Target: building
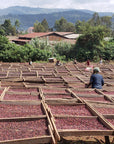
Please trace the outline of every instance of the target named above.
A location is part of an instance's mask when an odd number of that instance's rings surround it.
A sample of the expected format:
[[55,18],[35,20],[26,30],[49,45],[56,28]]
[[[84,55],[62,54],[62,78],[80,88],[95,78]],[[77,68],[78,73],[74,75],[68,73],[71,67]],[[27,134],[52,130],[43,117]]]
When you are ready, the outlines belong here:
[[33,33],[34,27],[29,27],[27,31],[29,33]]
[[46,40],[50,43],[59,42],[61,41],[73,44],[75,44],[77,37],[79,37],[79,35],[75,34],[72,32],[41,32],[37,33],[36,32],[27,34],[23,35],[20,35],[18,38],[18,39],[11,40],[17,44],[23,45],[30,42],[33,38],[36,38]]

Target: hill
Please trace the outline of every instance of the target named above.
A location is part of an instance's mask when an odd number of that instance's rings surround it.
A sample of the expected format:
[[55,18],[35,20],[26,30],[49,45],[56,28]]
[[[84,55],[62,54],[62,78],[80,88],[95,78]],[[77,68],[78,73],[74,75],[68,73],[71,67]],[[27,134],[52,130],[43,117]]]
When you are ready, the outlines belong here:
[[[0,9],[0,24],[3,24],[5,20],[6,19],[10,19],[13,25],[17,18],[21,24],[20,28],[22,29],[20,30],[25,30],[29,27],[33,26],[33,25],[36,21],[36,20],[40,22],[45,18],[47,21],[49,25],[49,27],[53,27],[56,20],[58,20],[62,17],[63,17],[69,22],[75,23],[78,20],[83,20],[87,21],[87,20],[91,19],[94,12],[95,11],[86,10],[82,9],[84,10],[64,9],[53,9],[37,8],[23,7],[18,6],[14,7],[10,7],[5,9]],[[112,13],[99,13],[100,16],[111,16],[114,14]]]
[[45,14],[56,12],[67,11],[67,9],[55,9],[41,8],[38,7],[38,8],[27,7],[23,6],[12,6],[14,7],[9,7],[4,9],[0,9],[0,16],[12,14],[14,15],[27,14],[38,14],[47,13]]
[[[55,12],[61,12],[66,11],[77,10],[75,9],[65,9],[55,8],[51,9],[47,8],[41,8],[39,7],[35,8],[31,7],[19,6],[11,6],[13,7],[9,7],[4,9],[0,9],[0,16],[12,14],[15,15],[19,15],[28,14],[26,15],[31,14],[45,14],[43,13],[47,14]],[[114,13],[110,12],[98,12],[100,16],[112,16]],[[79,11],[91,14],[93,14],[95,11],[88,10],[84,9],[76,9]]]
[[33,26],[33,25],[36,21],[37,19],[40,22],[45,18],[47,21],[50,27],[53,27],[56,20],[58,20],[62,17],[63,17],[69,22],[75,23],[78,20],[82,20],[80,21],[85,20],[85,21],[89,20],[92,16],[92,14],[87,13],[80,11],[76,10],[73,10],[69,11],[57,12],[46,14],[25,14],[27,15],[23,14],[19,15],[18,13],[18,15],[10,14],[2,16],[0,16],[0,24],[4,23],[5,19],[10,19],[13,25],[17,18],[21,24],[20,28],[21,27],[23,29],[29,29],[27,28]]

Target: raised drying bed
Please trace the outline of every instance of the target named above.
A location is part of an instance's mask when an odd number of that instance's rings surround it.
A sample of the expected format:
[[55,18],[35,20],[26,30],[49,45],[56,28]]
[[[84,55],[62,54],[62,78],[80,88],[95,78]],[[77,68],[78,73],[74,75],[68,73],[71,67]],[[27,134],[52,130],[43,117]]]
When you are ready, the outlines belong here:
[[81,94],[91,95],[92,94],[97,94],[95,90],[93,89],[89,89],[85,88],[83,89],[74,89],[72,90],[76,95]]
[[44,94],[45,101],[46,100],[53,99],[51,100],[58,99],[68,99],[75,98],[70,94]]
[[42,92],[45,94],[68,94],[68,93],[65,88],[54,88],[42,87]]
[[63,83],[63,79],[60,77],[45,77],[44,75],[44,79],[45,83]]
[[68,86],[62,82],[63,83],[57,83],[53,82],[55,83],[45,83],[45,87],[46,85],[49,89],[49,87],[52,88],[66,88]]
[[22,87],[24,88],[9,88],[8,91],[11,92],[26,92],[24,93],[29,92],[34,92],[34,93],[38,92],[38,89],[36,88],[28,88]]
[[76,83],[68,83],[67,87],[68,86],[70,88],[76,89],[77,88],[81,88],[81,89],[85,87],[85,85],[84,84],[80,82],[81,83],[77,82],[74,82]]
[[92,136],[99,135],[103,136],[108,135],[113,135],[113,127],[109,124],[103,119],[102,118],[94,109],[87,104],[82,104],[76,103],[78,104],[66,103],[59,103],[59,102],[55,104],[50,102],[47,102],[46,106],[45,106],[51,118],[51,121],[53,126],[55,130],[57,139],[60,140],[60,136],[65,136],[63,137],[70,136],[86,136],[90,135]]
[[41,102],[34,102],[34,103],[30,101],[31,102],[26,102],[22,101],[24,102],[16,101],[3,101],[5,102],[0,102],[0,119],[2,118],[6,118],[10,119],[8,118],[24,117],[36,117],[40,115],[45,115],[45,110]]
[[41,144],[47,143],[51,143],[52,141],[52,132],[49,124],[46,117],[41,117],[37,118],[31,118],[25,119],[27,118],[13,119],[0,119],[0,144],[28,144],[35,143],[33,144],[43,143]]
[[81,81],[77,78],[72,76],[64,76],[62,77],[66,83],[79,83],[80,85]]
[[110,98],[109,100],[106,96],[95,94],[97,95],[93,94],[77,94],[78,97],[83,100],[96,102],[109,103],[113,102],[111,100],[110,102]]
[[38,90],[34,88],[35,89],[29,88],[31,89],[23,88],[17,88],[19,89],[15,88],[8,88],[10,89],[6,89],[8,90],[3,93],[5,94],[2,94],[1,99],[1,101],[6,100],[22,100],[20,101],[25,100],[40,100],[39,94]]
[[113,115],[107,114],[105,115],[103,115],[108,122],[112,125],[112,126],[114,130],[114,113]]
[[37,95],[23,94],[11,94],[10,92],[10,94],[7,92],[6,92],[2,100],[40,100],[40,99],[39,95],[35,96]]
[[11,82],[7,81],[1,81],[1,87],[7,87],[12,86],[10,87],[18,88],[16,87],[20,88],[24,87],[24,84],[23,83],[10,81]]
[[96,110],[97,111],[101,114],[103,115],[110,114],[114,114],[114,105],[112,104],[93,104],[93,106]]
[[33,76],[31,77],[37,76],[37,74],[34,70],[34,72],[22,72],[22,77],[28,77],[29,75],[29,77]]
[[52,120],[54,124],[53,124],[55,128],[59,135],[58,138],[59,141],[61,139],[59,139],[60,137],[59,136],[63,137],[72,136],[94,136],[98,135],[103,136],[108,135],[106,136],[110,135],[113,135],[113,130],[110,126],[109,128],[108,126],[103,124],[101,120],[98,117],[94,116],[90,116],[84,117],[78,116],[80,117],[74,116],[71,117],[67,116],[55,116]]
[[75,102],[79,100],[75,97],[75,96],[68,92],[67,91],[66,89],[60,88],[57,89],[56,87],[56,89],[52,88],[47,88],[49,89],[45,88],[40,88],[39,91],[41,99],[47,102],[50,101],[55,102],[67,100],[74,100]]
[[104,115],[113,115],[114,113],[114,104],[112,103],[103,103],[91,102],[90,104],[94,110],[98,113],[103,116]]
[[71,115],[76,116],[92,116],[93,115],[90,109],[84,104],[79,103],[75,104],[71,104],[70,102],[70,104],[66,103],[51,104],[51,102],[48,102],[47,104],[49,109],[50,109],[52,114],[55,115],[64,115],[73,116]]
[[45,108],[43,103],[34,101],[35,102],[31,101],[2,101],[4,102],[0,102],[0,144],[28,144],[35,143],[33,144],[43,143],[41,144],[47,143],[51,143],[55,144],[55,139],[53,133],[53,129],[48,116]]

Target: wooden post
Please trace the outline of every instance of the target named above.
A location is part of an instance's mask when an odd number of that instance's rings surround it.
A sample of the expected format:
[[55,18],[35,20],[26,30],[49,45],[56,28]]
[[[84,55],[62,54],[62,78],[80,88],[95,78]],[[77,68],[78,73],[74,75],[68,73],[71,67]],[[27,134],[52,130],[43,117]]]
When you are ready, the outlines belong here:
[[110,141],[109,136],[105,136],[105,144],[110,144]]

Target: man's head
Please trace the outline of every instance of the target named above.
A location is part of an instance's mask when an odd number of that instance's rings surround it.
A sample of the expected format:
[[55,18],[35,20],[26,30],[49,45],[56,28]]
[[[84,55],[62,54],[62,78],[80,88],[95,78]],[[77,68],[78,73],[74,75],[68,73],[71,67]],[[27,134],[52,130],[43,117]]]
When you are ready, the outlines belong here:
[[99,67],[95,67],[93,70],[94,74],[95,73],[101,72],[100,71]]

